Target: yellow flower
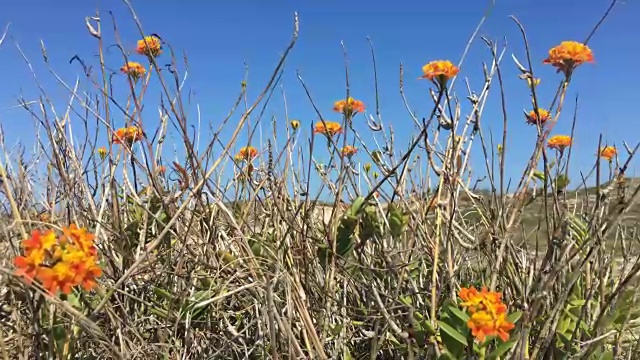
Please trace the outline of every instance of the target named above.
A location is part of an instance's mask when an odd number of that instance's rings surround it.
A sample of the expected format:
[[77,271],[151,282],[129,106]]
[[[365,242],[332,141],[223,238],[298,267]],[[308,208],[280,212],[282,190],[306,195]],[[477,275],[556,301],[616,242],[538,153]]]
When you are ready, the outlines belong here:
[[548,148],[560,150],[558,151],[562,152],[566,147],[570,147],[572,144],[572,139],[570,136],[564,135],[555,135],[549,139],[547,144]]
[[344,100],[335,101],[333,109],[336,112],[342,113],[346,116],[352,116],[360,112],[364,112],[365,108],[364,103],[351,97]]
[[371,164],[369,163],[365,163],[363,167],[365,171],[366,172],[368,173],[369,172],[371,168]]
[[433,61],[423,66],[422,70],[423,74],[422,78],[427,79],[433,81],[436,79],[440,85],[444,85],[450,79],[456,76],[459,72],[459,68],[449,61],[437,60],[438,61]]
[[158,36],[153,35],[147,36],[140,40],[138,40],[137,45],[136,52],[141,55],[145,55],[154,58],[158,56],[162,53],[162,47],[161,40]]
[[527,82],[529,87],[534,87],[538,85],[542,81],[538,78],[536,78],[532,80],[531,78],[527,77]]
[[617,149],[613,146],[609,146],[602,148],[600,152],[600,156],[610,162],[617,153]]
[[568,76],[579,65],[586,62],[593,62],[594,60],[592,50],[586,45],[582,43],[574,41],[563,41],[558,45],[549,50],[549,57],[542,62],[545,64],[550,64],[557,68],[557,72],[563,71]]
[[134,81],[136,81],[145,75],[146,71],[146,69],[140,63],[136,62],[127,62],[126,64],[121,67],[120,71],[124,74],[128,75],[132,77]]
[[106,157],[107,153],[107,149],[104,146],[97,148],[97,152],[101,159],[102,160],[104,160]]
[[540,117],[539,120],[535,110],[530,111],[528,114],[525,114],[527,121],[528,124],[533,125],[539,124],[542,125],[546,123],[550,118],[550,112],[544,109],[538,108],[538,113]]
[[290,123],[291,128],[295,131],[299,128],[300,124],[301,123],[297,120],[292,120]]

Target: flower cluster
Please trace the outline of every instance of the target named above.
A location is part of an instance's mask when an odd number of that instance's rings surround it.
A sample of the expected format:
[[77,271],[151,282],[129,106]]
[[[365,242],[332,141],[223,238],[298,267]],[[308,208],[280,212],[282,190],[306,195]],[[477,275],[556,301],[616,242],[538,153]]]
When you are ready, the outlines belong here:
[[570,147],[572,144],[572,139],[570,136],[564,135],[556,135],[549,138],[549,139],[547,143],[547,147],[551,149],[555,149],[561,152],[562,153],[563,152],[565,148]]
[[459,68],[449,61],[437,60],[438,61],[433,61],[423,66],[422,70],[424,75],[420,78],[427,79],[432,81],[436,81],[440,86],[444,86],[448,80],[456,76],[459,72]]
[[244,161],[249,162],[258,156],[258,150],[255,148],[251,146],[246,146],[248,147],[242,147],[239,151],[235,156],[234,159],[237,161]]
[[126,64],[122,66],[120,70],[123,74],[131,76],[131,78],[135,81],[136,81],[141,78],[146,74],[146,70],[143,65],[137,62],[127,62]]
[[363,102],[355,99],[350,97],[344,100],[340,100],[334,103],[333,111],[341,113],[348,117],[353,116],[359,112],[364,112],[365,106]]
[[149,57],[153,57],[154,58],[159,56],[162,52],[162,45],[161,40],[158,36],[153,35],[147,36],[137,42],[136,52],[141,55],[145,55]]
[[530,112],[525,114],[527,124],[534,125],[543,125],[550,119],[550,115],[549,111],[544,109],[538,108],[538,112],[537,115],[535,110],[531,110]]
[[615,147],[611,146],[606,146],[600,150],[600,157],[604,158],[605,160],[610,161],[614,158],[617,153],[617,149]]
[[130,145],[137,141],[141,140],[144,135],[142,129],[136,126],[132,126],[128,127],[117,129],[112,138],[112,142],[115,144],[125,144]]
[[509,331],[513,329],[515,325],[507,320],[507,310],[506,306],[502,301],[502,294],[497,292],[490,292],[484,287],[480,292],[474,287],[460,289],[458,294],[462,302],[460,306],[465,307],[470,315],[467,325],[470,329],[474,337],[481,342],[485,340],[487,336],[497,336],[504,341],[509,340]]
[[329,137],[342,133],[343,131],[341,124],[336,122],[328,121],[320,121],[315,124],[314,133],[320,133],[325,135]]
[[543,61],[544,64],[550,64],[557,68],[557,72],[564,72],[567,77],[571,74],[574,69],[581,64],[587,62],[593,62],[594,60],[593,54],[590,48],[586,45],[582,43],[574,41],[563,41],[557,46],[550,49],[548,58]]
[[342,155],[348,158],[349,158],[356,154],[358,150],[358,149],[353,146],[348,145],[344,147],[343,148],[341,151]]
[[35,229],[30,237],[22,242],[23,256],[15,257],[16,275],[24,277],[28,284],[36,280],[53,296],[59,291],[65,294],[69,294],[73,287],[81,285],[87,292],[96,286],[96,278],[100,276],[102,272],[100,267],[97,263],[97,253],[94,243],[95,236],[84,229],[73,224],[67,228],[63,228],[63,235],[58,237],[54,230],[40,231]]

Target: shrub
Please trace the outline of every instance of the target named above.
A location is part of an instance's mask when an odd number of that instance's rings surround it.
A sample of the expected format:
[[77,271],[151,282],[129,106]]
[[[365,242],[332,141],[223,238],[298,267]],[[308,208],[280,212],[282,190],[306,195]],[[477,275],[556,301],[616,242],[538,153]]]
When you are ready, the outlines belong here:
[[[84,90],[98,101],[83,100],[61,77],[55,77],[68,90],[75,115],[58,116],[44,89],[38,104],[20,103],[46,133],[30,165],[8,154],[0,162],[3,207],[0,246],[10,256],[1,263],[3,298],[0,352],[6,358],[117,359],[283,358],[534,359],[595,359],[628,358],[640,352],[637,339],[640,316],[637,276],[639,270],[637,219],[640,184],[625,173],[638,147],[625,152],[600,140],[592,171],[580,182],[568,177],[574,134],[554,134],[573,81],[598,53],[585,43],[564,40],[550,50],[543,63],[557,69],[560,80],[556,97],[545,107],[537,93],[536,62],[514,60],[531,95],[532,107],[518,118],[536,134],[530,158],[516,187],[507,192],[506,127],[500,145],[492,145],[482,121],[484,105],[491,89],[503,93],[500,68],[505,66],[495,44],[483,37],[493,61],[485,68],[484,85],[464,102],[454,94],[462,63],[434,59],[421,69],[433,103],[423,120],[410,112],[418,131],[406,148],[395,142],[391,128],[372,112],[366,101],[347,95],[333,104],[334,120],[323,118],[318,108],[332,107],[307,98],[318,115],[316,119],[274,119],[274,136],[260,143],[254,135],[258,125],[248,119],[270,103],[284,64],[297,41],[299,29],[296,14],[293,37],[267,84],[243,111],[237,105],[248,98],[249,83],[242,81],[236,106],[217,129],[202,126],[192,133],[177,60],[170,44],[157,35],[141,34],[136,44],[118,44],[124,64],[105,64],[103,32],[88,19],[86,24],[100,51],[94,72],[82,64],[95,88]],[[142,111],[152,80],[160,85],[159,127],[149,126],[149,113]],[[487,186],[472,184],[470,154],[485,158]],[[172,162],[163,161],[165,140],[173,128],[184,155]],[[124,100],[114,94],[108,68],[115,66],[128,81]],[[372,146],[353,125],[364,122],[378,141]],[[327,151],[328,161],[320,161],[314,154]],[[160,63],[171,61],[170,71],[161,71]],[[526,48],[528,58],[543,57]],[[199,147],[200,133],[208,141]]]

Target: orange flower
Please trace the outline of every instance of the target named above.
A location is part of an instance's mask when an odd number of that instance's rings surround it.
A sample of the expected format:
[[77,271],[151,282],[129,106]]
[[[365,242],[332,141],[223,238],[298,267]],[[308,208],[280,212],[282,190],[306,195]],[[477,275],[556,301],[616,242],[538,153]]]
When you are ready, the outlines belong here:
[[35,229],[30,238],[23,241],[24,256],[19,256],[14,260],[17,275],[24,277],[28,284],[37,279],[47,291],[53,295],[59,290],[66,294],[70,293],[75,286],[82,285],[85,290],[91,290],[96,284],[95,279],[100,276],[102,272],[96,261],[97,252],[93,243],[95,236],[73,224],[67,228],[63,228],[63,235],[58,239],[55,232],[50,230],[43,233]]
[[321,133],[331,137],[333,135],[342,133],[343,131],[341,124],[336,122],[328,121],[320,121],[315,124],[314,134],[315,133]]
[[590,48],[586,45],[582,43],[574,41],[563,41],[557,46],[550,49],[548,58],[543,61],[544,64],[550,64],[555,67],[557,67],[557,72],[563,71],[568,76],[579,65],[586,62],[593,62],[594,60],[593,54]]
[[31,238],[27,239],[22,242],[22,246],[24,250],[27,255],[34,251],[38,250],[47,251],[51,250],[54,246],[56,242],[56,238],[55,234],[51,229],[43,233],[38,230],[33,230]]
[[550,112],[544,109],[538,108],[538,113],[540,117],[539,120],[535,110],[530,111],[528,114],[525,114],[526,119],[528,124],[533,125],[539,124],[542,125],[546,123],[550,118]]
[[156,36],[152,35],[144,37],[144,39],[138,40],[137,45],[136,52],[141,55],[145,55],[154,58],[158,56],[162,53],[162,46],[160,38]]
[[68,263],[64,262],[58,262],[52,267],[43,267],[38,274],[38,278],[41,282],[43,287],[51,294],[55,294],[59,289],[63,294],[68,294],[72,291],[74,275]]
[[20,276],[25,278],[26,282],[30,284],[37,275],[40,268],[40,265],[44,260],[45,253],[42,251],[36,251],[38,252],[33,252],[27,256],[17,256],[14,260],[14,264],[16,267],[16,275]]
[[480,342],[484,342],[487,336],[498,336],[503,341],[507,341],[509,338],[509,331],[513,329],[515,325],[507,320],[505,313],[501,313],[494,316],[494,315],[487,311],[480,311],[473,313],[467,323],[467,325],[471,331],[472,335]]
[[484,311],[479,311],[472,314],[470,318],[467,322],[467,325],[471,331],[472,335],[481,342],[485,340],[487,336],[493,334],[493,318],[488,312]]
[[146,71],[146,69],[140,63],[136,62],[127,62],[126,64],[121,67],[120,71],[124,74],[128,75],[132,77],[134,81],[136,81],[145,75]]
[[160,174],[165,174],[166,170],[166,167],[161,165],[157,168],[157,172]]
[[137,141],[141,140],[144,134],[141,128],[134,126],[129,127],[121,128],[116,131],[112,138],[112,142],[115,144],[125,144],[130,145]]
[[250,161],[254,159],[254,158],[258,156],[258,151],[254,147],[250,146],[246,147],[242,147],[239,151],[235,158],[237,161]]
[[503,310],[501,299],[501,294],[497,292],[490,292],[484,287],[480,292],[474,287],[469,288],[462,288],[459,292],[459,296],[463,301],[460,306],[468,308],[470,312],[481,311],[492,309],[492,311],[501,311],[506,310],[506,306]]
[[506,312],[498,314],[494,321],[494,330],[498,337],[503,341],[507,341],[509,338],[509,331],[511,331],[516,325],[508,321],[507,317]]
[[95,236],[93,234],[89,233],[83,228],[78,228],[76,224],[72,224],[67,228],[63,228],[63,237],[61,238],[61,242],[66,243],[70,240],[72,243],[82,251],[91,255],[96,255],[97,251],[94,245]]
[[614,158],[617,153],[617,149],[613,146],[607,146],[603,148],[602,148],[600,152],[600,156],[608,161],[610,161]]
[[355,99],[351,97],[346,98],[348,99],[336,101],[334,104],[333,110],[336,112],[342,113],[346,116],[352,116],[360,112],[364,112],[365,106],[363,102]]
[[474,287],[460,289],[459,294],[461,301],[460,306],[467,309],[470,315],[467,325],[476,339],[481,342],[485,341],[486,337],[494,335],[499,337],[504,341],[509,340],[509,331],[516,326],[507,320],[506,315],[507,309],[501,298],[503,294],[496,292],[490,292],[484,287],[480,292]]
[[[102,272],[96,261],[96,257],[92,254],[83,250],[76,244],[72,244],[66,247],[65,251],[62,255],[61,259],[62,261],[57,264],[63,263],[67,265],[67,267],[62,267],[58,272],[58,276],[60,277],[64,276],[71,284],[71,286],[77,286],[81,285],[86,290],[92,289],[96,284],[95,279],[100,276]],[[71,276],[65,273],[68,267],[71,271]]]
[[561,152],[567,147],[570,147],[572,144],[572,139],[570,136],[564,135],[556,135],[548,139],[547,148],[556,149]]
[[475,312],[478,307],[481,306],[481,303],[484,298],[477,290],[474,286],[469,288],[461,288],[458,295],[463,302],[460,305],[460,306],[468,308],[470,312]]
[[343,156],[350,157],[357,153],[358,149],[352,146],[347,145],[347,146],[344,147],[341,152]]
[[449,61],[437,60],[438,61],[433,61],[423,66],[422,70],[424,75],[421,78],[427,79],[433,81],[436,79],[440,85],[444,85],[450,79],[456,76],[459,72],[459,68]]

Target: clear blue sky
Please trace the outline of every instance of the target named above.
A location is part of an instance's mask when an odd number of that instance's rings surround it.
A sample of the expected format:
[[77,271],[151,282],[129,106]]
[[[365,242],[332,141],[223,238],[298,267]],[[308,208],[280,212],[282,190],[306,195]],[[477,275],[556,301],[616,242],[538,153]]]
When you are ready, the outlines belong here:
[[[291,37],[293,11],[299,11],[301,31],[299,41],[288,62],[283,83],[287,96],[290,117],[300,119],[306,127],[317,119],[296,77],[296,69],[300,72],[326,119],[340,119],[331,110],[332,102],[344,96],[344,66],[340,41],[344,41],[348,50],[352,91],[353,96],[363,100],[373,110],[374,101],[372,65],[366,37],[371,37],[376,50],[383,120],[394,126],[398,152],[405,147],[415,129],[402,103],[398,89],[400,62],[405,65],[405,87],[410,104],[424,117],[433,105],[427,99],[428,82],[415,80],[421,75],[422,64],[435,59],[450,59],[457,63],[470,36],[486,8],[487,1],[450,0],[445,2],[417,1],[242,1],[134,1],[134,5],[146,32],[159,34],[178,51],[185,51],[189,59],[190,73],[188,85],[195,93],[194,102],[200,103],[203,119],[218,123],[227,113],[237,94],[244,72],[244,60],[249,66],[249,96],[256,97]],[[61,112],[68,98],[66,91],[52,80],[40,58],[39,39],[45,41],[52,66],[66,81],[73,82],[80,71],[78,64],[70,65],[68,60],[76,54],[90,64],[97,65],[96,44],[84,27],[84,18],[101,8],[104,29],[112,29],[107,10],[112,11],[118,22],[122,39],[132,52],[139,34],[122,1],[101,1],[73,0],[58,2],[25,0],[5,2],[0,13],[0,27],[12,22],[9,37],[0,50],[0,119],[10,145],[19,140],[29,145],[33,138],[31,121],[23,109],[12,109],[21,93],[33,100],[39,93],[13,43],[18,43],[30,58]],[[568,92],[566,107],[554,133],[570,133],[574,95],[580,94],[580,105],[573,157],[573,170],[588,171],[593,163],[599,133],[603,133],[605,141],[622,147],[622,139],[632,146],[640,139],[640,125],[635,105],[640,97],[640,74],[635,63],[640,56],[640,2],[626,1],[617,7],[589,44],[597,62],[579,67]],[[512,52],[525,61],[523,43],[517,27],[507,16],[516,15],[527,30],[537,77],[541,77],[540,94],[543,104],[548,104],[560,78],[551,67],[541,64],[549,48],[564,40],[584,40],[609,4],[610,0],[497,0],[497,5],[480,34],[508,41],[508,52],[503,64],[510,132],[508,146],[509,176],[518,176],[535,138],[535,129],[525,124],[521,109],[531,107],[527,89],[509,57]],[[470,77],[471,86],[478,92],[482,83],[482,61],[490,62],[490,54],[482,42],[476,42],[459,74]],[[502,119],[498,89],[495,85],[484,115],[485,131],[501,132]],[[278,94],[265,113],[265,128],[272,115],[284,123],[281,98]],[[155,126],[158,111],[148,104],[146,121]],[[115,70],[122,64],[115,50],[107,56]],[[461,99],[468,95],[460,77],[456,89]],[[473,162],[478,176],[484,171],[477,155]],[[365,131],[364,118],[359,114],[355,128]],[[195,124],[195,108],[189,107],[190,123]],[[158,98],[158,89],[153,87],[147,98]],[[463,103],[463,115],[468,113],[468,103]],[[165,55],[159,63],[169,63]]]

